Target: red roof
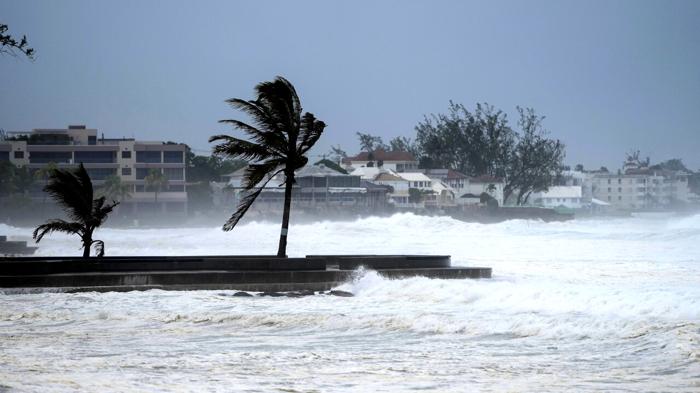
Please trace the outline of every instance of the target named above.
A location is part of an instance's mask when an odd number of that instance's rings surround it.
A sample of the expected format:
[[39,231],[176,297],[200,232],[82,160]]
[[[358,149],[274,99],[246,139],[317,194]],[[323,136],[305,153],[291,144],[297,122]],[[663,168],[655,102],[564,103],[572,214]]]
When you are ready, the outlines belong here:
[[466,175],[462,173],[455,170],[449,169],[448,170],[446,178],[446,179],[450,180],[457,179],[466,179],[467,177]]
[[[415,157],[411,153],[403,151],[385,151],[380,149],[373,152],[374,160],[376,161],[380,160],[385,162],[394,161],[416,161]],[[349,163],[352,161],[369,161],[369,152],[362,152],[357,155],[353,157],[348,157],[343,159],[343,163]]]

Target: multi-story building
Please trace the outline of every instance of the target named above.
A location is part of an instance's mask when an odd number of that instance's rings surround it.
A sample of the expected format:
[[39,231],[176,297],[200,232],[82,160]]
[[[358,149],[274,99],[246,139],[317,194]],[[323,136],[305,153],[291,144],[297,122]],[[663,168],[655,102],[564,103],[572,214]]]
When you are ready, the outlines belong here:
[[607,202],[615,207],[627,210],[652,209],[667,208],[678,202],[688,202],[690,195],[688,184],[688,177],[686,173],[662,170],[642,169],[629,169],[626,173],[610,174],[596,174],[593,178],[592,194],[594,198]]
[[[316,164],[303,167],[295,172],[295,182],[292,192],[292,203],[294,207],[319,212],[331,210],[339,211],[341,210],[370,212],[381,211],[387,208],[388,199],[387,195],[392,189],[366,181],[359,175],[343,173],[322,164]],[[244,189],[245,167],[223,177],[227,182],[211,184],[215,203],[226,208],[237,206],[240,201],[249,191]],[[278,174],[268,182],[256,200],[251,210],[258,213],[280,210],[284,199],[284,175]]]
[[[186,145],[172,143],[137,141],[133,139],[106,139],[103,135],[99,137],[96,129],[90,129],[83,125],[72,125],[65,129],[37,129],[27,132],[12,132],[7,134],[4,141],[0,141],[0,160],[7,160],[19,167],[25,166],[34,172],[52,163],[59,168],[68,168],[83,163],[95,187],[99,188],[109,176],[118,175],[123,183],[129,186],[131,196],[122,202],[120,209],[121,213],[137,212],[141,214],[154,211],[179,212],[187,212],[187,195],[185,187],[185,163]],[[156,190],[148,188],[145,179],[151,170],[159,171],[165,175],[169,183],[156,194]],[[41,188],[38,184],[33,195],[39,197]]]

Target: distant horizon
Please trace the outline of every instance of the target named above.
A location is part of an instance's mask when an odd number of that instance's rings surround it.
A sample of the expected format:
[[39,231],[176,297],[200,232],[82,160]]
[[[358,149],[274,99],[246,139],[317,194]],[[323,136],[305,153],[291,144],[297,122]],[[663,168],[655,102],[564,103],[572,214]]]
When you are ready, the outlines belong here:
[[133,137],[144,140],[170,140],[187,144],[198,154],[207,154],[211,147],[206,141],[211,134],[234,131],[216,122],[224,118],[245,118],[223,102],[230,97],[252,98],[254,85],[282,74],[295,84],[305,108],[327,123],[329,128],[312,152],[314,160],[338,144],[351,155],[360,151],[355,132],[373,133],[387,141],[396,136],[415,138],[414,126],[426,115],[446,112],[450,99],[471,108],[478,102],[486,102],[507,113],[512,127],[517,128],[516,105],[535,108],[552,136],[566,143],[566,166],[621,168],[626,153],[638,149],[654,163],[680,157],[690,170],[700,171],[700,127],[695,117],[700,101],[700,3],[691,1],[554,2],[550,1],[477,3],[449,1],[430,3],[385,1],[330,4],[314,1],[291,3],[168,2],[167,6],[131,1],[115,4],[85,2],[7,1],[0,4],[0,11],[11,35],[26,36],[36,52],[36,61],[0,56],[0,72],[5,76],[0,101],[0,128],[10,131],[65,127],[71,124],[84,124],[112,138]]

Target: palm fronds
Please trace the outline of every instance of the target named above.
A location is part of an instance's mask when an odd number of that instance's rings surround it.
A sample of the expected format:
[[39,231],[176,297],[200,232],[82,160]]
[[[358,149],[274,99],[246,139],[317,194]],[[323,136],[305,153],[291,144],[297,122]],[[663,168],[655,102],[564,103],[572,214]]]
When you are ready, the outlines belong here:
[[64,220],[58,219],[51,219],[44,224],[40,225],[34,230],[33,235],[33,239],[35,239],[36,243],[39,243],[44,236],[53,232],[62,232],[70,234],[81,234],[83,231],[83,226],[78,223],[74,222],[68,222]]
[[[38,244],[44,236],[53,232],[61,232],[80,235],[84,251],[83,257],[88,257],[90,253],[90,248],[93,244],[92,235],[95,229],[105,222],[108,216],[120,202],[106,203],[106,198],[102,196],[93,200],[93,192],[92,183],[88,174],[83,165],[81,164],[75,171],[56,169],[49,174],[49,180],[44,190],[61,205],[72,222],[60,219],[52,219],[37,227],[33,233],[33,237]],[[104,243],[102,243],[100,254],[104,254]]]
[[251,123],[230,119],[220,121],[244,132],[250,138],[248,140],[226,135],[215,135],[210,138],[209,142],[220,142],[213,149],[214,153],[251,161],[244,175],[244,188],[247,193],[241,200],[234,213],[222,227],[226,231],[233,229],[249,209],[271,179],[281,172],[285,173],[285,207],[283,215],[283,225],[278,254],[284,255],[286,247],[286,236],[289,217],[289,209],[294,179],[294,171],[306,165],[308,159],[305,155],[318,140],[325,128],[325,124],[310,113],[305,113],[302,117],[302,107],[294,86],[286,78],[278,77],[274,80],[260,83],[255,88],[257,96],[255,100],[247,100],[232,98],[226,101],[230,106],[247,114],[252,119]]

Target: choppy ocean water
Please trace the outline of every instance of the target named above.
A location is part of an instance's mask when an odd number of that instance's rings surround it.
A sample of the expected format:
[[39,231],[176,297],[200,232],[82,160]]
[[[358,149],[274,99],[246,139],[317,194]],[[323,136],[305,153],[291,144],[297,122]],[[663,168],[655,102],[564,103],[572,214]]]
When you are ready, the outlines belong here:
[[[494,267],[493,280],[434,280],[422,278],[389,281],[368,270],[340,288],[354,293],[356,297],[254,298],[230,297],[231,291],[214,291],[0,295],[0,391],[144,391],[346,392],[357,391],[635,391],[700,392],[700,216],[681,218],[633,218],[549,223],[516,221],[487,225],[403,214],[391,217],[296,225],[290,229],[290,256],[329,253],[426,253],[451,254],[454,265]],[[224,234],[214,222],[211,228],[185,228],[132,230],[100,229],[96,237],[105,240],[108,255],[267,254],[275,253],[279,223],[251,223]],[[79,241],[68,236],[56,235],[43,239],[39,253],[49,255],[79,254]],[[31,229],[0,225],[0,232],[12,236],[29,236]]]

